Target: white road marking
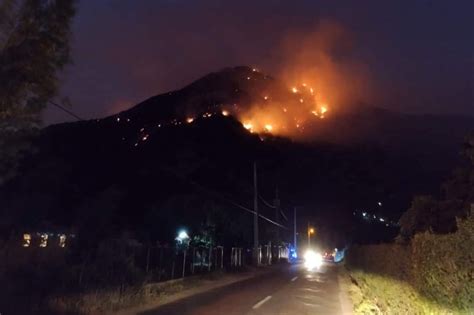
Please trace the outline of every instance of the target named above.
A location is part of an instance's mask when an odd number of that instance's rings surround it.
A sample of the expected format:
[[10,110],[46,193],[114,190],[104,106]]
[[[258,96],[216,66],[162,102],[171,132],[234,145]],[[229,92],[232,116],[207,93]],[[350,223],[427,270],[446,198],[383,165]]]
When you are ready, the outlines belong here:
[[262,305],[272,298],[272,296],[268,296],[253,306],[252,309],[257,309]]
[[298,277],[297,276],[291,279],[292,282],[296,280]]

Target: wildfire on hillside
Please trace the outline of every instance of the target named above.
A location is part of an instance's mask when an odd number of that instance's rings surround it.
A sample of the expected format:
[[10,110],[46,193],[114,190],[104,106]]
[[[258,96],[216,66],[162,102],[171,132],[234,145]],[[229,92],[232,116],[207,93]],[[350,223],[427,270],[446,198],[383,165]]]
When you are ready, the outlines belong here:
[[239,110],[234,112],[230,111],[226,112],[235,116],[243,125],[248,130],[253,133],[263,134],[264,133],[285,136],[294,136],[302,132],[306,123],[320,119],[324,119],[330,109],[328,103],[316,92],[317,88],[307,83],[303,82],[288,88],[288,97],[283,100],[277,97],[273,98],[268,92],[262,93],[261,98],[246,108],[239,108]]

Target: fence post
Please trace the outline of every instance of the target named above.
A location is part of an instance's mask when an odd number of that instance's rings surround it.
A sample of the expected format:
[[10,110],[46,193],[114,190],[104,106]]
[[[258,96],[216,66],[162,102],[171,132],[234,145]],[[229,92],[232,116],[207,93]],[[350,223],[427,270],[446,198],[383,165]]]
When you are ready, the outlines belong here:
[[163,270],[162,269],[163,251],[163,248],[164,247],[160,246],[160,250],[159,265],[159,272],[158,281],[162,280],[161,279],[162,273]]
[[146,272],[148,275],[149,269],[150,253],[150,245],[148,245],[147,248],[146,264]]
[[182,277],[183,279],[185,275],[185,271],[186,255],[186,251],[187,253],[186,249],[184,249],[183,254],[183,266]]
[[215,247],[214,250],[214,267],[216,271],[217,269],[217,247]]
[[202,272],[203,262],[204,258],[204,254],[202,248],[200,248],[200,272]]
[[191,274],[194,274],[194,270],[195,256],[195,247],[193,247],[192,250],[192,255],[191,270]]
[[221,269],[223,269],[223,258],[224,250],[223,246],[221,246]]
[[210,245],[209,248],[208,264],[208,272],[212,271],[211,270],[212,253],[212,245]]

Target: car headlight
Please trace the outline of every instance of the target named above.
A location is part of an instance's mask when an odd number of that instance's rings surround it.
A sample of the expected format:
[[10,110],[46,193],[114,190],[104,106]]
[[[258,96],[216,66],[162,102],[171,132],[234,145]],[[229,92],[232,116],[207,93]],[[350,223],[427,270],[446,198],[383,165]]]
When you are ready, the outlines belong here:
[[317,269],[320,268],[323,262],[323,258],[322,258],[321,254],[317,253],[312,250],[307,250],[304,256],[305,262],[304,261],[304,266],[309,270]]

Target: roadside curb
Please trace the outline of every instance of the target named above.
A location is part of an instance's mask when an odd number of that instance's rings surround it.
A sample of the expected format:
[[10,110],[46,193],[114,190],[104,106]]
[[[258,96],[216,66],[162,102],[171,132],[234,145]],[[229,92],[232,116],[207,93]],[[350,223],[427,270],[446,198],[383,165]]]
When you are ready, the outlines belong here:
[[346,270],[344,265],[341,265],[338,271],[337,279],[338,277],[339,291],[339,299],[341,307],[342,313],[344,315],[352,315],[354,314],[353,309],[353,305],[352,301],[349,296],[349,288],[350,286],[349,275]]

